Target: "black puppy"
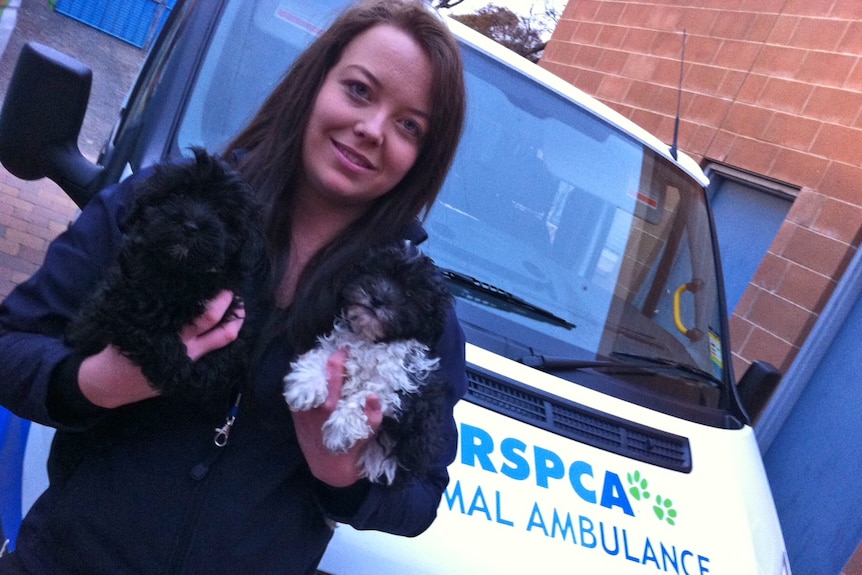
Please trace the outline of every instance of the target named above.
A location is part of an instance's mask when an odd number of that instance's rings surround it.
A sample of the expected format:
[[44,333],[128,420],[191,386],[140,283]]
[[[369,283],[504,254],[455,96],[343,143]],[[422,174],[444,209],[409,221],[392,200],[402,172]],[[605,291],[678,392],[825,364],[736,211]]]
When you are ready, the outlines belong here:
[[317,345],[293,362],[285,380],[285,399],[292,410],[299,411],[311,409],[323,403],[327,396],[326,362],[336,350],[346,349],[345,379],[340,402],[323,427],[324,444],[333,452],[345,452],[359,440],[368,437],[372,432],[364,413],[366,399],[373,394],[380,399],[384,420],[374,440],[368,443],[360,461],[362,473],[371,480],[392,483],[397,479],[426,474],[427,462],[436,460],[443,445],[439,432],[446,410],[445,386],[436,373],[440,361],[430,352],[443,332],[452,298],[442,276],[431,259],[410,243],[395,243],[373,249],[353,271],[353,277],[341,294],[341,312],[329,334],[318,339]]
[[70,324],[66,334],[68,343],[81,354],[92,355],[112,344],[140,368],[152,386],[166,396],[175,395],[197,400],[224,399],[228,391],[246,374],[248,349],[248,318],[235,342],[192,363],[179,336],[179,329],[202,315],[207,302],[224,289],[235,294],[233,314],[242,305],[251,279],[260,273],[265,263],[265,243],[260,224],[260,211],[246,183],[222,161],[196,148],[193,161],[161,166],[141,186],[127,215],[121,222],[123,240],[117,260],[92,298],[85,303],[80,313]]

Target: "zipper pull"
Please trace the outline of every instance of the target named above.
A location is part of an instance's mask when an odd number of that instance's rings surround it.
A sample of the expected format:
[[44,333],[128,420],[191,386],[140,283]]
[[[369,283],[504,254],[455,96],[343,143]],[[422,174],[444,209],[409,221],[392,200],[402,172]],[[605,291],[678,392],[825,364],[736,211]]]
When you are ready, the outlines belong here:
[[237,415],[241,398],[241,393],[237,393],[237,398],[226,419],[225,425],[221,427],[215,428],[214,444],[218,447],[224,447],[228,441],[231,429],[236,420]]

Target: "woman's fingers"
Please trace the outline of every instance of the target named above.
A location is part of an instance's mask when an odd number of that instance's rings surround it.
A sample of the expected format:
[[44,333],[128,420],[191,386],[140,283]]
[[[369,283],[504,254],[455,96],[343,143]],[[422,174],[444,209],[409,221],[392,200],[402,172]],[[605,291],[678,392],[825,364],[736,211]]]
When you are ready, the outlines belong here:
[[[323,444],[322,426],[336,408],[341,397],[345,376],[344,366],[347,359],[347,350],[341,349],[332,354],[326,364],[328,387],[329,392],[326,401],[318,407],[308,411],[292,413],[299,442],[312,473],[319,479],[333,486],[344,486],[352,484],[360,478],[359,462],[363,451],[371,437],[359,441],[346,453],[332,453]],[[366,397],[364,410],[368,423],[375,434],[379,428],[383,419],[381,401],[377,395],[371,394]]]
[[[345,365],[348,355],[347,349],[339,349],[331,355],[327,362],[326,367],[328,385],[328,395],[324,405],[317,409],[322,412],[323,417],[328,417],[335,409],[342,395],[345,376]],[[380,399],[375,393],[366,397],[364,411],[369,425],[375,434],[382,421],[382,407]]]
[[345,372],[345,365],[347,358],[347,349],[339,349],[332,354],[328,360],[326,366],[326,371],[328,386],[328,395],[323,407],[326,412],[331,413],[335,408],[340,398],[344,382]]
[[380,426],[383,418],[381,401],[377,395],[369,395],[366,400],[365,411],[368,423],[372,429],[376,433]]
[[237,339],[245,318],[245,312],[240,299],[235,297],[231,291],[224,290],[207,303],[205,311],[200,317],[180,330],[180,336],[187,349],[189,357],[194,361],[198,359],[207,353],[223,347]]

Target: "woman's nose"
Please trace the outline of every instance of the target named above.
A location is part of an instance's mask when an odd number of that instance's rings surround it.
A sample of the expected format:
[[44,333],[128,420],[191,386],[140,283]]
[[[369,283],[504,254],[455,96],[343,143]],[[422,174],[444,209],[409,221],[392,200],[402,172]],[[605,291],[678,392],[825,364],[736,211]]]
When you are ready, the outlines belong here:
[[385,115],[381,112],[370,113],[358,120],[354,129],[356,134],[367,140],[372,144],[379,145],[383,141],[385,121]]

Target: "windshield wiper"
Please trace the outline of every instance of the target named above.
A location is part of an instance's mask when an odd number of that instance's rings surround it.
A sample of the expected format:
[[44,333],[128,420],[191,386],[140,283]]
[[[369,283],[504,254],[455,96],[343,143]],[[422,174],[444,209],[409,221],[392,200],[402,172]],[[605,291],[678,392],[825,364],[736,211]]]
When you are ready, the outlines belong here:
[[[630,361],[606,360],[586,360],[538,355],[532,355],[523,357],[518,360],[522,364],[539,369],[552,370],[578,370],[582,369],[652,371],[659,369],[667,369],[693,376],[716,387],[723,387],[725,383],[708,372],[692,365],[670,359],[618,352],[611,352],[613,357],[626,359]],[[639,363],[632,363],[631,359],[636,361]]]
[[660,357],[646,356],[635,354],[620,352],[612,352],[611,355],[615,357],[638,361],[648,363],[651,367],[660,368],[664,368],[684,373],[695,377],[701,380],[712,384],[716,387],[724,387],[724,382],[707,371],[687,363]]
[[583,360],[571,358],[540,355],[528,355],[515,360],[529,367],[552,370],[556,369],[561,370],[571,369],[573,370],[584,369],[607,368],[620,368],[631,367],[624,363],[616,361],[604,360]]
[[[555,314],[503,289],[463,273],[449,269],[441,268],[441,272],[449,281],[466,288],[472,292],[477,292],[488,295],[501,302],[527,312],[531,315],[553,324],[569,329],[574,329],[576,325]],[[502,309],[485,300],[467,296],[466,299],[472,299],[481,303]]]

